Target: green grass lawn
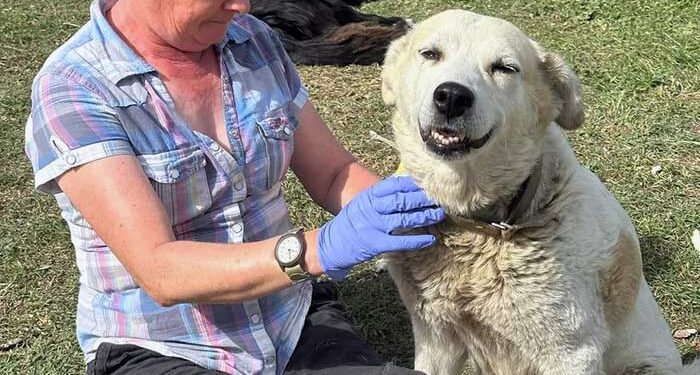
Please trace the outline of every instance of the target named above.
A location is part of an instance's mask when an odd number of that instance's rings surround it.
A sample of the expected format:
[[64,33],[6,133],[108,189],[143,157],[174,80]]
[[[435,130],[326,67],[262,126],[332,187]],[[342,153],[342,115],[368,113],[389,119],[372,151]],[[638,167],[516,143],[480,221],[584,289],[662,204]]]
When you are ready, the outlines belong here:
[[[529,1],[383,0],[364,6],[366,11],[408,17],[418,21],[442,9],[459,7],[508,19],[543,45],[562,54],[579,75],[584,86],[587,124],[570,137],[581,162],[596,172],[629,213],[637,227],[642,246],[646,276],[672,328],[700,328],[700,255],[693,250],[690,240],[692,230],[700,227],[700,4],[695,0],[581,0]],[[51,197],[32,193],[32,173],[23,153],[24,124],[29,108],[29,83],[45,58],[87,19],[88,0],[0,0],[0,223],[0,345],[19,339],[16,349],[0,351],[0,374],[79,374],[84,369],[74,335],[75,306],[78,276],[67,230]],[[389,114],[380,99],[379,66],[338,68],[299,68],[317,107],[342,142],[368,166],[384,175],[391,173],[398,161],[391,149],[367,137],[370,129],[390,137]],[[368,265],[358,269],[341,286],[345,298],[356,317],[359,328],[386,359],[409,366],[412,358],[412,341],[408,319],[389,278]],[[328,217],[311,203],[292,175],[287,182],[287,195],[294,221],[307,227],[316,226]],[[700,339],[677,342],[682,352],[689,356],[700,350]],[[661,166],[661,173],[651,174],[653,166]]]

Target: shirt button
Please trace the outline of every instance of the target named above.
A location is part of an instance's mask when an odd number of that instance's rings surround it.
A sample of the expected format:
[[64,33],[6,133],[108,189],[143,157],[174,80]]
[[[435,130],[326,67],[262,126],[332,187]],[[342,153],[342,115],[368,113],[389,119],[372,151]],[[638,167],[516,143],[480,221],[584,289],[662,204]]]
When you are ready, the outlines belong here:
[[239,233],[243,230],[243,226],[241,224],[237,223],[233,225],[232,228],[235,233]]
[[253,314],[250,318],[251,322],[256,325],[260,323],[261,320],[260,315],[256,314]]
[[286,126],[283,129],[284,133],[287,135],[291,135],[292,133],[292,131],[290,127]]
[[173,169],[169,172],[169,176],[173,179],[177,179],[180,175],[180,174],[179,170],[175,169]]
[[215,142],[210,145],[210,149],[215,152],[221,151],[220,150],[220,146]]
[[238,175],[234,177],[233,184],[234,189],[239,191],[244,189],[244,184],[243,179],[241,175]]
[[275,358],[271,356],[270,357],[266,357],[264,360],[264,362],[266,366],[270,366],[275,363]]
[[65,161],[70,165],[74,165],[77,161],[77,157],[73,154],[68,154],[67,156],[66,154]]

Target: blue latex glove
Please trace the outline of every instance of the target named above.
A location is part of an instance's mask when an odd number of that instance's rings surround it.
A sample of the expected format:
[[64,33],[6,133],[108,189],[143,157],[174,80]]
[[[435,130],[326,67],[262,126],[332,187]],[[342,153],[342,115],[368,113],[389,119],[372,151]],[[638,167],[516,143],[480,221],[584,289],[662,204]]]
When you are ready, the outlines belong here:
[[319,260],[324,272],[333,279],[343,279],[351,267],[386,252],[415,250],[432,245],[435,241],[434,236],[427,234],[392,235],[393,231],[422,227],[435,224],[443,220],[445,216],[443,209],[437,207],[414,182],[410,177],[389,177],[356,195],[338,214],[335,218],[325,223],[320,229],[317,241]]

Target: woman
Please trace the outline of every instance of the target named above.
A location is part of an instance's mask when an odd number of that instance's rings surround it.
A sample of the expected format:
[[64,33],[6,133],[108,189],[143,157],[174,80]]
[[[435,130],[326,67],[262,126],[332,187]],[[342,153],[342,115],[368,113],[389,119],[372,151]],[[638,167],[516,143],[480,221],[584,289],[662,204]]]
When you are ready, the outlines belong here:
[[[392,231],[437,224],[444,216],[408,178],[392,178],[379,182],[376,175],[360,166],[333,137],[312,106],[294,68],[275,36],[263,23],[245,14],[249,7],[248,0],[99,0],[91,5],[91,20],[49,58],[34,80],[31,113],[27,126],[26,150],[34,168],[37,189],[54,195],[70,228],[81,276],[76,329],[91,374],[206,374],[222,372],[240,374],[321,373],[408,373],[412,371],[384,365],[354,332],[331,286],[307,282],[309,278],[325,273],[339,280],[352,266],[387,251],[414,250],[430,245],[435,239],[429,235],[391,236]],[[290,165],[316,203],[337,216],[317,230],[292,230],[279,184]]]

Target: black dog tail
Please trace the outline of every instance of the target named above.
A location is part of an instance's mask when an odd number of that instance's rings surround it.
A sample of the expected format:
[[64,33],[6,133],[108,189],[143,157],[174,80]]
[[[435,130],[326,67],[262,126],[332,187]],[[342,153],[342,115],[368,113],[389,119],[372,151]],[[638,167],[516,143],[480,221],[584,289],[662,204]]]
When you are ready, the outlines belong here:
[[341,0],[342,2],[346,4],[354,7],[358,7],[365,3],[367,3],[376,1],[378,0]]
[[370,65],[376,63],[381,63],[386,49],[376,48],[358,55],[351,44],[340,44],[321,38],[317,38],[305,40],[297,40],[285,35],[279,34],[285,49],[294,63],[301,65],[331,65],[344,66],[352,64],[365,65]]
[[306,40],[297,40],[283,33],[278,33],[285,49],[295,63],[303,65],[332,65],[343,66],[353,64],[362,65],[381,64],[390,42],[404,34],[408,30],[408,26],[405,22],[401,21],[392,26],[380,26],[368,23],[361,23],[349,24],[337,29],[331,34]]
[[359,7],[363,3],[369,1],[367,0],[342,0],[345,4],[356,7]]

